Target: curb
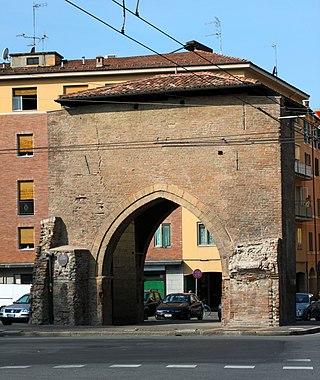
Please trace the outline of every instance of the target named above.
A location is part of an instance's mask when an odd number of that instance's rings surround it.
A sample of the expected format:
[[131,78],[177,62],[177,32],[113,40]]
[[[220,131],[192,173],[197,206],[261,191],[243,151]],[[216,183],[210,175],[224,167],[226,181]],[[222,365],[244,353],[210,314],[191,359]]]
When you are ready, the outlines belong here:
[[133,336],[215,336],[219,335],[228,336],[238,336],[242,335],[253,336],[292,336],[315,334],[320,332],[320,325],[319,327],[299,328],[290,327],[286,329],[276,330],[271,329],[261,330],[256,330],[252,329],[248,330],[236,329],[208,329],[204,330],[198,329],[186,329],[164,330],[138,330],[140,328],[115,330],[110,329],[80,330],[73,329],[65,330],[47,330],[43,331],[31,330],[27,331],[19,330],[0,330],[0,336],[3,337],[17,336],[22,337],[65,337],[94,336],[124,336],[128,335]]

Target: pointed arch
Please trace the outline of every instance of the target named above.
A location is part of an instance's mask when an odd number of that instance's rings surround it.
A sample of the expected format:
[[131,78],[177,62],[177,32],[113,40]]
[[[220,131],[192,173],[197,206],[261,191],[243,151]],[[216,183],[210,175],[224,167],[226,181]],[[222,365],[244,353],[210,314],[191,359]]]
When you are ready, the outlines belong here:
[[175,203],[185,208],[191,212],[206,225],[215,239],[216,244],[220,254],[222,269],[222,277],[229,278],[227,258],[232,245],[232,240],[226,228],[220,219],[216,211],[212,208],[208,209],[201,201],[182,189],[178,188],[177,186],[164,184],[158,184],[153,186],[143,189],[124,200],[120,203],[108,217],[103,224],[95,237],[92,249],[92,253],[96,263],[95,276],[101,276],[103,269],[103,262],[105,253],[112,238],[126,221],[133,219],[133,215],[137,213],[139,209],[145,207],[152,202],[158,199],[164,199]]

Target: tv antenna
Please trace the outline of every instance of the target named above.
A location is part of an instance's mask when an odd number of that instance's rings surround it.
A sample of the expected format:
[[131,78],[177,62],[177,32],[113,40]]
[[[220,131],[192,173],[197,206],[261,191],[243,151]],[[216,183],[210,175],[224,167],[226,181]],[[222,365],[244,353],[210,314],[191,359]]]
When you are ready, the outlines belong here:
[[207,23],[205,24],[215,24],[216,32],[212,34],[207,35],[205,36],[210,36],[215,35],[219,41],[219,53],[222,54],[222,39],[221,24],[220,19],[217,17],[215,17],[215,20]]
[[272,47],[274,50],[275,64],[272,71],[272,75],[277,76],[278,76],[278,72],[277,55],[277,45],[275,44],[273,44],[266,47]]
[[29,39],[32,39],[33,43],[30,45],[28,46],[32,46],[31,52],[35,52],[36,46],[36,41],[42,41],[42,48],[44,48],[44,42],[45,38],[49,38],[45,35],[44,35],[41,37],[36,36],[36,9],[47,6],[47,3],[33,3],[33,36],[28,36],[23,33],[24,34],[17,35],[17,37],[21,37]]

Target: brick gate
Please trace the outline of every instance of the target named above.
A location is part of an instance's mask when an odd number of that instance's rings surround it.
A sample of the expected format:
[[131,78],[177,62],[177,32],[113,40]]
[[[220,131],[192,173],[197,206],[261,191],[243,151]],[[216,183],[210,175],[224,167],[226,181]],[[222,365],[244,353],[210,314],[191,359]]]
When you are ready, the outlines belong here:
[[[49,114],[49,141],[52,148],[49,154],[49,209],[53,226],[43,221],[43,239],[37,257],[33,290],[33,323],[47,323],[51,318],[54,323],[99,324],[131,324],[143,321],[143,267],[148,246],[158,225],[178,206],[185,207],[204,223],[213,236],[219,250],[222,266],[222,289],[223,323],[230,326],[275,326],[294,321],[295,265],[293,191],[294,143],[281,144],[280,140],[290,134],[288,129],[280,128],[276,118],[280,113],[279,102],[273,102],[268,97],[245,94],[240,96],[276,117],[273,119],[237,98],[227,95],[189,94],[188,102],[183,103],[178,99],[168,101],[162,98],[159,104],[152,102],[80,105]],[[52,299],[51,312],[46,305],[44,294],[49,294]],[[66,302],[70,306],[67,313],[61,312]]]

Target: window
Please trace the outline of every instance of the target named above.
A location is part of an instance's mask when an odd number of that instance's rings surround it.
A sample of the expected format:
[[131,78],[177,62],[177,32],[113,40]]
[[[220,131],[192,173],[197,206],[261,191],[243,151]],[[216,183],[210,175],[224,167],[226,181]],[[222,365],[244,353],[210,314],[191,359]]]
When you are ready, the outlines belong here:
[[34,213],[34,185],[33,181],[19,181],[18,184],[18,214],[21,215],[33,215]]
[[299,227],[297,229],[297,249],[301,250],[302,248],[302,229],[303,228]]
[[197,228],[198,242],[198,246],[204,246],[211,245],[215,245],[213,240],[212,236],[205,226],[205,225],[201,223],[197,223]]
[[19,88],[17,89],[13,89],[13,99],[12,105],[13,111],[30,110],[36,110],[37,108],[37,89],[35,88]]
[[300,160],[301,156],[301,149],[299,145],[295,145],[295,158],[296,160]]
[[170,230],[170,224],[161,224],[158,228],[155,234],[154,239],[154,246],[157,247],[167,247],[171,245]]
[[313,233],[311,232],[308,233],[309,241],[309,251],[313,251]]
[[28,57],[26,61],[27,65],[38,65],[39,63],[39,57]]
[[20,156],[32,156],[33,154],[33,135],[31,134],[19,134],[21,135],[17,135],[17,155]]
[[306,121],[304,121],[304,142],[308,144],[310,143],[311,139],[310,124]]
[[83,91],[88,89],[88,85],[65,85],[67,86],[63,86],[63,94],[66,95],[78,92],[79,91]]
[[315,176],[319,176],[319,159],[315,158]]
[[34,228],[32,227],[19,227],[18,229],[19,245],[19,249],[22,250],[34,249]]
[[310,154],[305,153],[305,164],[309,166],[311,166],[311,158]]

